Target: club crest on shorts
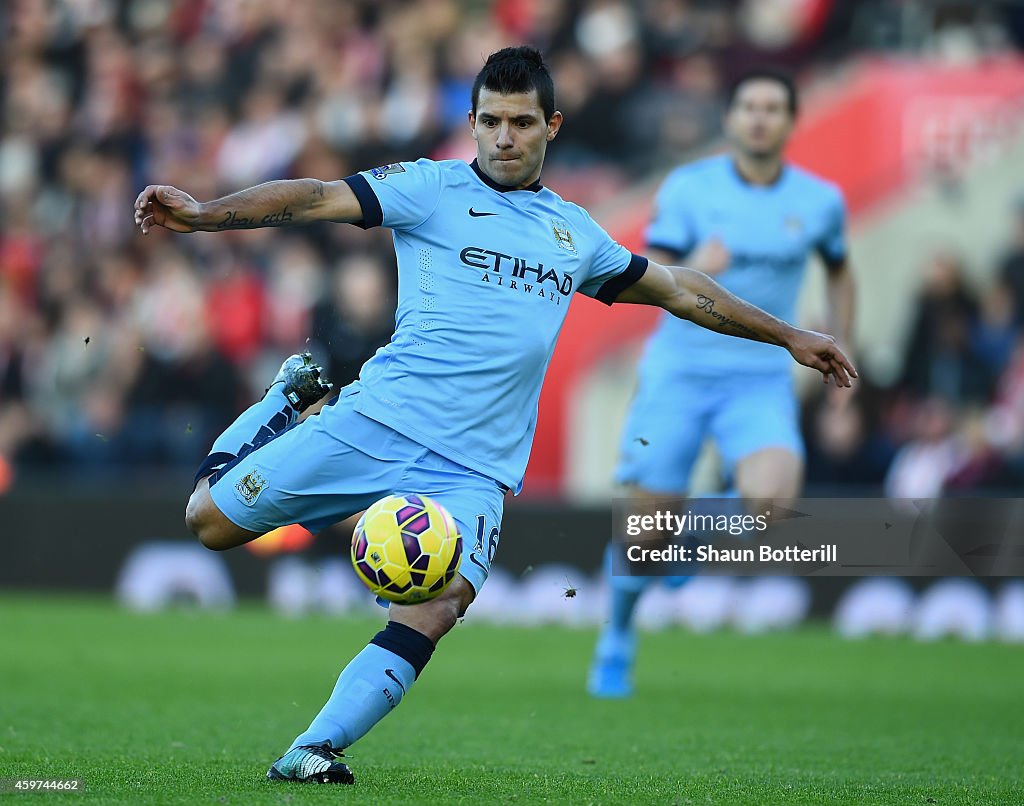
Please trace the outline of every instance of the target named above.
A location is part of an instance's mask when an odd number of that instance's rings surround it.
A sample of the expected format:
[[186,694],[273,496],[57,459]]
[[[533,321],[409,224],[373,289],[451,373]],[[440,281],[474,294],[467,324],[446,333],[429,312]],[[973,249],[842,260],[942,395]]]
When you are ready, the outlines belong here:
[[236,483],[234,488],[239,499],[245,504],[249,506],[253,506],[264,489],[268,487],[268,482],[261,472],[259,468],[255,468]]
[[568,225],[564,220],[558,219],[552,219],[551,221],[554,238],[557,245],[561,248],[574,254],[577,254],[577,249],[571,232]]
[[405,172],[405,168],[399,163],[395,163],[391,164],[388,164],[371,169],[370,173],[376,180],[384,180],[388,175]]

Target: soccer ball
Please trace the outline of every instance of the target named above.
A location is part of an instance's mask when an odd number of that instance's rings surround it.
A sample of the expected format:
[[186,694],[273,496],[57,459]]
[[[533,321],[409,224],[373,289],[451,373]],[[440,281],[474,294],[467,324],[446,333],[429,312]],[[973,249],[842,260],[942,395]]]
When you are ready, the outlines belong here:
[[435,598],[451,583],[458,569],[462,551],[462,540],[455,522],[450,513],[440,504],[424,495],[408,494],[388,496],[374,503],[361,517],[354,530],[351,547],[352,562],[358,576],[376,595],[398,604],[415,604]]

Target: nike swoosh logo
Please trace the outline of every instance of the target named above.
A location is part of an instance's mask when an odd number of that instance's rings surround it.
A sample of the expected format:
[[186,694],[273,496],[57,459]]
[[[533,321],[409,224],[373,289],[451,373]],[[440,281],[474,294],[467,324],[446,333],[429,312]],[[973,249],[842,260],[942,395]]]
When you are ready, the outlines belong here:
[[395,682],[401,689],[404,695],[407,692],[404,686],[391,668],[385,668],[385,674]]
[[492,212],[480,212],[476,211],[471,207],[468,212],[471,217],[478,217],[493,216],[498,215],[498,213]]

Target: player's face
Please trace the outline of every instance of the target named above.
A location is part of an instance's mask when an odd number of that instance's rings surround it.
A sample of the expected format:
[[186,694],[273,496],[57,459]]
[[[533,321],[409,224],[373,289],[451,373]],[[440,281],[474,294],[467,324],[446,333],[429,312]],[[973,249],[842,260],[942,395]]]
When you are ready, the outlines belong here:
[[520,188],[526,187],[539,179],[548,141],[554,140],[562,120],[561,113],[556,111],[550,120],[546,121],[535,89],[527,93],[503,94],[482,88],[479,93],[476,111],[468,113],[472,135],[477,143],[477,158],[480,169],[493,180],[499,184]]
[[726,131],[735,146],[751,156],[760,157],[776,156],[780,154],[792,130],[794,121],[789,109],[787,90],[783,85],[770,79],[751,79],[741,85],[725,118]]

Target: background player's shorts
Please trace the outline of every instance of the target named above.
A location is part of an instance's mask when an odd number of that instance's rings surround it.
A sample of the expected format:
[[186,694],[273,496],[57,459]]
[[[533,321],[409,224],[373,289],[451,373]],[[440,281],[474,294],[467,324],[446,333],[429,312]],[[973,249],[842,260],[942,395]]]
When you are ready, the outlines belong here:
[[312,416],[275,436],[223,472],[210,488],[213,501],[229,520],[245,529],[261,533],[296,522],[314,532],[363,510],[388,494],[421,493],[435,499],[452,513],[463,539],[463,556],[459,571],[479,594],[497,546],[506,488],[495,480],[444,457],[352,409],[358,391],[350,387],[343,390],[336,402],[323,408],[319,415]]
[[758,375],[739,373],[730,376],[642,377],[622,434],[616,482],[634,485],[655,493],[682,495],[688,491],[691,473],[705,438],[714,438],[725,465],[726,474],[732,478],[737,463],[749,454],[771,447],[782,447],[803,458],[804,448],[799,429],[799,410],[792,378],[787,372]]

